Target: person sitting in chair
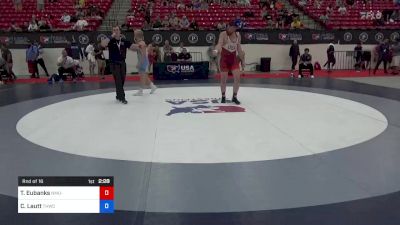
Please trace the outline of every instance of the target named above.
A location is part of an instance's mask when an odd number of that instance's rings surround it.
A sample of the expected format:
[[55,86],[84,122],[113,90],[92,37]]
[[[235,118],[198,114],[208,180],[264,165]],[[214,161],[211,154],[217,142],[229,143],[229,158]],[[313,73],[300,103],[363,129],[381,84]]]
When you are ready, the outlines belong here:
[[312,57],[310,53],[309,55],[309,50],[307,47],[304,51],[304,55],[303,53],[300,57],[299,66],[299,73],[298,78],[302,78],[303,76],[303,71],[304,69],[309,70],[310,76],[312,78],[314,78],[313,72]]
[[58,58],[57,63],[58,69],[58,73],[62,80],[66,80],[66,76],[63,75],[65,74],[71,74],[72,78],[73,78],[73,82],[76,82],[76,78],[77,76],[75,70],[75,63],[74,59],[67,55],[67,51],[65,50],[66,49],[62,50],[62,55]]

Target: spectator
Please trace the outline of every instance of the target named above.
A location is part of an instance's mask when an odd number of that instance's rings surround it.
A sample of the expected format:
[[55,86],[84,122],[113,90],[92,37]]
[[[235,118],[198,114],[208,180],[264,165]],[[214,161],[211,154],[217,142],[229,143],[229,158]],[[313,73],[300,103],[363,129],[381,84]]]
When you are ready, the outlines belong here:
[[81,9],[83,8],[77,8],[76,10],[75,17],[78,18],[85,17],[86,16],[83,10]]
[[299,67],[299,73],[298,78],[302,78],[303,76],[304,69],[305,69],[309,70],[311,78],[314,78],[313,71],[314,71],[312,63],[312,57],[310,53],[309,55],[309,50],[307,47],[304,51],[304,54],[300,56]]
[[291,24],[291,28],[294,29],[299,29],[303,27],[303,26],[302,22],[301,22],[299,17],[296,17]]
[[400,9],[395,11],[394,12],[391,16],[390,19],[394,21],[400,21]]
[[33,32],[38,30],[39,29],[37,23],[33,20],[29,23],[28,30],[28,31]]
[[272,18],[269,13],[267,9],[266,8],[265,6],[264,8],[262,8],[261,14],[260,14],[263,20],[267,21],[271,19]]
[[172,14],[169,20],[170,27],[174,29],[175,29],[179,28],[179,24],[180,22],[178,17],[174,14]]
[[188,50],[185,48],[183,48],[181,53],[179,53],[178,57],[178,61],[184,62],[188,62],[192,61],[192,57],[190,53],[186,51]]
[[395,12],[391,9],[384,9],[382,12],[384,22],[388,23],[391,22],[395,22],[390,20],[391,15]]
[[74,30],[81,31],[85,30],[85,28],[89,25],[87,21],[82,17],[80,17],[78,21],[75,24],[73,28]]
[[200,8],[200,10],[208,10],[209,8],[209,6],[207,2],[203,0],[201,3]]
[[299,44],[298,46],[297,40],[294,40],[293,43],[290,48],[289,55],[290,56],[292,61],[291,72],[291,76],[293,76],[293,72],[295,69],[298,59],[298,58],[300,55]]
[[338,9],[339,14],[342,15],[342,16],[347,14],[347,10],[344,4],[342,4]]
[[327,23],[329,20],[329,14],[326,12],[325,14],[321,15],[319,19],[324,23]]
[[189,27],[190,27],[191,30],[195,30],[195,31],[199,30],[199,27],[195,19],[193,18],[191,22]]
[[184,45],[183,41],[182,43],[181,41],[178,49],[179,54],[180,53],[182,53],[185,48]]
[[14,6],[16,11],[22,11],[23,6],[23,2],[22,1],[24,0],[13,0]]
[[45,4],[44,0],[37,0],[37,11],[43,11],[45,6]]
[[40,30],[51,30],[52,28],[52,26],[49,19],[47,19],[44,17],[42,17],[40,21],[39,19],[38,25]]
[[14,20],[12,20],[10,24],[10,26],[8,30],[10,32],[15,32],[20,31],[22,30]]
[[[38,56],[36,62],[37,65],[35,66],[38,68],[37,64],[38,65],[40,65],[44,71],[47,77],[49,77],[49,73],[48,72],[43,58],[44,54],[44,52],[43,47],[39,44],[37,45],[38,49]],[[39,75],[39,70],[38,73]]]
[[184,0],[180,0],[179,4],[177,6],[177,10],[185,10],[186,7],[184,2],[182,1]]
[[84,7],[85,5],[85,0],[80,0],[78,1],[79,7]]
[[307,0],[300,0],[298,3],[299,6],[301,7],[305,7],[307,4]]
[[378,10],[375,15],[375,21],[374,21],[377,26],[381,26],[385,25],[382,13]]
[[190,25],[190,22],[185,15],[184,15],[180,21],[180,24],[179,25],[181,29],[188,29]]
[[326,14],[330,16],[333,12],[333,5],[331,4],[327,6],[326,10]]
[[237,16],[234,22],[236,27],[238,27],[240,29],[244,27],[245,25],[244,21],[243,20],[240,16]]
[[384,66],[384,73],[387,74],[387,62],[389,61],[390,55],[390,50],[389,41],[388,39],[384,39],[386,40],[380,44],[377,49],[378,57],[377,63],[373,72],[373,74],[376,74],[376,72],[382,62],[383,62]]
[[283,9],[284,8],[284,4],[278,0],[275,2],[275,9],[278,10],[278,11]]
[[60,20],[64,23],[70,23],[71,19],[71,16],[67,14],[69,13],[65,12],[64,13]]
[[157,16],[157,17],[153,24],[153,28],[158,29],[163,27],[162,23],[159,16]]
[[1,55],[1,56],[5,62],[5,67],[8,75],[9,74],[12,78],[14,80],[16,80],[16,76],[13,71],[13,60],[12,53],[7,46],[7,43],[5,43],[0,45]]
[[162,61],[161,58],[161,51],[159,46],[158,45],[154,45],[154,50],[153,48],[154,54],[154,62],[157,62],[158,63]]
[[360,71],[362,67],[362,55],[363,53],[362,48],[362,44],[360,41],[354,49],[354,57],[356,62],[355,67],[356,71],[359,72],[360,72]]
[[170,27],[169,19],[168,16],[165,16],[161,23],[162,25],[162,27],[166,28]]
[[67,54],[66,50],[62,50],[62,55],[58,58],[57,63],[58,69],[58,73],[62,80],[66,80],[66,76],[63,74],[69,73],[67,74],[71,74],[72,77],[74,82],[76,82],[76,78],[77,76],[75,70],[75,61],[69,56]]
[[315,0],[314,3],[314,8],[319,9],[321,8],[322,4],[322,0]]
[[201,4],[202,4],[201,0],[193,0],[192,3],[193,10],[200,10],[201,8]]
[[98,44],[94,50],[95,58],[97,62],[98,70],[98,74],[100,77],[100,79],[105,79],[105,73],[106,63],[106,59],[104,55],[104,52],[105,48],[101,46],[101,43],[98,43]]
[[216,28],[221,31],[226,30],[227,26],[227,24],[221,21],[216,24]]
[[241,6],[248,6],[246,7],[250,6],[250,1],[248,0],[238,0],[238,5]]
[[327,50],[327,61],[324,65],[324,67],[328,66],[328,72],[332,71],[331,70],[331,66],[332,67],[335,65],[336,61],[334,53],[335,53],[334,44],[332,43],[330,43]]
[[163,59],[165,63],[166,62],[171,62],[172,60],[171,56],[174,51],[168,40],[167,39],[164,43],[163,49],[164,55]]
[[[287,12],[285,11],[282,17],[285,29],[287,27],[295,28],[296,27],[292,27],[292,24],[295,20],[293,19],[297,19],[293,16],[292,12]],[[294,24],[293,26],[297,26],[299,24]]]
[[29,46],[26,51],[26,61],[28,65],[28,70],[31,75],[31,78],[39,78],[39,75],[37,70],[36,61],[39,54],[36,44],[31,42],[29,45]]
[[259,8],[264,9],[262,8],[267,8],[265,7],[269,6],[268,0],[260,0],[259,3]]
[[87,47],[86,47],[85,51],[87,54],[87,58],[89,62],[89,67],[90,75],[93,77],[96,64],[95,51],[94,53],[95,48],[94,47],[94,43],[92,42],[91,41]]
[[368,11],[366,14],[365,19],[370,20],[375,20],[375,15],[373,11],[371,10],[372,11]]

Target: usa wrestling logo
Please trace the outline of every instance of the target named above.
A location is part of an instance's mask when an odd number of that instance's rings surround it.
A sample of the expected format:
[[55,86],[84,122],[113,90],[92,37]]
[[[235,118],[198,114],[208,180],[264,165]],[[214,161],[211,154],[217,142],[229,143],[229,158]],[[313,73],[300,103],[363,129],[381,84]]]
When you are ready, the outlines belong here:
[[193,73],[194,71],[194,66],[192,65],[167,65],[167,71],[170,73],[176,74],[177,73]]
[[200,98],[196,99],[167,99],[166,102],[171,105],[172,109],[165,115],[169,116],[177,114],[183,114],[188,113],[193,114],[216,113],[226,113],[245,112],[245,108],[239,106],[233,105],[229,105],[230,101],[227,101],[228,104],[221,104],[220,99],[214,98]]

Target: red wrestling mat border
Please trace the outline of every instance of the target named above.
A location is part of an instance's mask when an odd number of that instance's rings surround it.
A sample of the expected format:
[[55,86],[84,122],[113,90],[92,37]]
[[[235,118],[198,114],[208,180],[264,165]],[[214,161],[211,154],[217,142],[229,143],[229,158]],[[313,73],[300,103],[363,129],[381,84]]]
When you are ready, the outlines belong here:
[[[375,77],[394,76],[392,75],[385,75],[381,69],[377,71],[376,75],[374,75],[368,71],[364,71],[358,72],[351,70],[339,70],[328,73],[328,72],[324,70],[320,71],[315,71],[315,76],[318,77],[344,78],[347,77],[369,77],[373,76]],[[274,73],[265,73],[243,72],[242,77],[246,79],[257,78],[287,78],[291,75],[289,71],[278,71]],[[15,83],[47,83],[48,78],[44,77],[39,79],[31,78],[20,78],[15,81]],[[95,75],[91,77],[85,77],[84,80],[86,82],[113,82],[112,76],[108,76],[107,75],[105,79],[101,79]],[[128,81],[139,81],[139,77],[136,75],[128,75],[126,79]],[[221,75],[217,74],[216,75],[212,75],[209,77],[219,79]],[[294,74],[297,75],[297,72]]]

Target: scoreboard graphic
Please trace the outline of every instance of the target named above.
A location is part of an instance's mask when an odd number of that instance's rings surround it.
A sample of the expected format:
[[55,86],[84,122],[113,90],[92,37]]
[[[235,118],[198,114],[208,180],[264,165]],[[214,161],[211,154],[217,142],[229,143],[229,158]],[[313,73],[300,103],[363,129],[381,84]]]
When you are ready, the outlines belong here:
[[114,213],[114,177],[18,177],[18,213]]

